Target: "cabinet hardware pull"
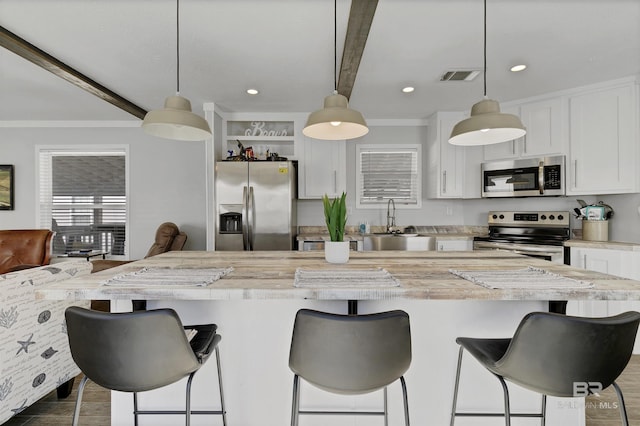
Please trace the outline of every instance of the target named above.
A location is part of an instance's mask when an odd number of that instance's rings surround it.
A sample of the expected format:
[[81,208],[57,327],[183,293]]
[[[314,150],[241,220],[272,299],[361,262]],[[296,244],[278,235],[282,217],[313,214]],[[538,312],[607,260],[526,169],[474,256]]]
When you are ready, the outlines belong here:
[[446,187],[446,182],[447,174],[446,170],[444,171],[443,172],[443,176],[442,191],[444,195],[447,192]]
[[578,184],[577,186],[577,161],[579,160],[574,160],[574,180],[573,187],[576,188],[577,188]]

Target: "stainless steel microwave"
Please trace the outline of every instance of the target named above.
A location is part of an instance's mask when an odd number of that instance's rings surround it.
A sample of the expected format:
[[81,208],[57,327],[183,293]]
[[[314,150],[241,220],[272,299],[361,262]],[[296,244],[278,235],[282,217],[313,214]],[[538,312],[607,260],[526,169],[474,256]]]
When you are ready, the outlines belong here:
[[565,195],[565,156],[551,156],[548,157],[500,161],[483,163],[481,167],[482,175],[482,197],[521,197],[544,196],[556,196]]

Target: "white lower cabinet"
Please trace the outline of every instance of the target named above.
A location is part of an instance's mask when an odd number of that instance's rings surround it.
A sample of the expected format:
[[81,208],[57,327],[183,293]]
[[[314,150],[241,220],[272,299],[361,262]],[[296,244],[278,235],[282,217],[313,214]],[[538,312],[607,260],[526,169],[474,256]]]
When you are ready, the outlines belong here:
[[[620,250],[570,247],[571,266],[631,279],[640,280],[640,252]],[[582,301],[578,302],[569,302],[567,310],[568,314],[597,317],[602,316],[608,316],[631,310],[640,311],[640,301]],[[633,354],[640,354],[640,342],[637,338]]]
[[473,250],[473,241],[468,239],[461,240],[457,239],[440,239],[436,238],[436,245],[437,251],[469,251]]

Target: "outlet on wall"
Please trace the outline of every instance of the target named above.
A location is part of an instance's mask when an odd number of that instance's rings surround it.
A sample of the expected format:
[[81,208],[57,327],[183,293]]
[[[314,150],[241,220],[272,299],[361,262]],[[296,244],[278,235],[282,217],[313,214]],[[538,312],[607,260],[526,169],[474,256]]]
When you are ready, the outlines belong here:
[[453,207],[449,205],[447,207],[446,205],[445,214],[447,216],[452,216],[453,214]]

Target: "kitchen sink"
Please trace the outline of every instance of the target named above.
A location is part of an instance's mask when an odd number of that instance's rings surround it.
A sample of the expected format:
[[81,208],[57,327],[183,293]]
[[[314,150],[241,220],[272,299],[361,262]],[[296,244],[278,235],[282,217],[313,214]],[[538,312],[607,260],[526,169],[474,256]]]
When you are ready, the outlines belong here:
[[436,238],[432,236],[408,236],[389,234],[375,234],[371,235],[365,235],[363,238],[363,251],[397,250],[414,251],[422,250],[427,251],[432,250],[436,250]]

